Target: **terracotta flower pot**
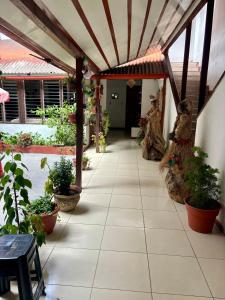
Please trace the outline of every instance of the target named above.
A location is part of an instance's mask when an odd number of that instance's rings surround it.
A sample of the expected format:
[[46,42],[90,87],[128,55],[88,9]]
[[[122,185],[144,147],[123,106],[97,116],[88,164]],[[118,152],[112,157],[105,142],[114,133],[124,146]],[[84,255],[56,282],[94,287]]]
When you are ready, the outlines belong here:
[[208,210],[196,208],[190,205],[189,206],[188,200],[185,200],[185,205],[187,210],[188,216],[188,221],[190,228],[194,230],[195,231],[202,233],[211,233],[217,216],[219,213],[221,206],[218,201],[218,208],[212,210]]
[[56,223],[59,209],[59,207],[56,203],[54,211],[50,214],[43,214],[41,215],[43,227],[44,231],[48,234],[52,233]]
[[73,193],[72,195],[60,195],[54,194],[54,199],[58,206],[59,206],[60,210],[66,212],[74,210],[78,203],[80,198],[80,192],[72,189]]
[[74,113],[69,113],[68,116],[69,122],[73,124],[76,124],[76,114]]

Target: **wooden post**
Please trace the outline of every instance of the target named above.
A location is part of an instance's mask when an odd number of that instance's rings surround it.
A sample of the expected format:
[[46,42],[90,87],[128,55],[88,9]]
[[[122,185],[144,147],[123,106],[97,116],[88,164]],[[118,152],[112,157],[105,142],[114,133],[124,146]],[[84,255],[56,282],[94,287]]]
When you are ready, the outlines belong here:
[[[2,122],[5,123],[6,123],[6,114],[5,107],[5,103],[2,103],[2,112],[1,110],[2,116]],[[3,84],[1,79],[0,82],[0,87],[3,88]]]
[[100,78],[97,78],[96,81],[95,95],[96,105],[96,126],[95,130],[96,138],[96,153],[98,153],[100,152],[99,145],[99,141],[100,125]]
[[162,99],[161,114],[161,131],[163,134],[164,120],[165,110],[166,94],[166,78],[163,79],[162,95]]
[[21,80],[17,81],[18,92],[18,96],[19,112],[19,117],[20,123],[26,123],[26,108],[25,93],[25,89],[24,80]]
[[191,23],[187,26],[186,30],[185,47],[184,51],[183,68],[182,77],[181,94],[181,100],[185,99],[186,95],[187,79],[188,72],[189,56],[190,49],[191,31],[192,23]]
[[40,80],[40,100],[41,108],[44,109],[45,108],[44,97],[45,99],[44,90],[44,81],[42,80]]
[[200,78],[199,99],[198,108],[198,112],[200,112],[202,107],[204,106],[206,94],[207,77],[208,73],[209,58],[211,41],[212,25],[213,21],[214,1],[215,0],[209,0],[207,4],[207,8],[206,19],[205,28],[204,41],[203,50],[202,61]]
[[76,61],[76,185],[80,188],[82,189],[82,165],[83,145],[83,100],[82,81],[83,75],[82,71],[83,67],[83,58],[77,58]]
[[64,101],[63,97],[64,99],[63,94],[63,80],[59,80],[59,98],[60,106],[64,105],[63,104],[63,99]]

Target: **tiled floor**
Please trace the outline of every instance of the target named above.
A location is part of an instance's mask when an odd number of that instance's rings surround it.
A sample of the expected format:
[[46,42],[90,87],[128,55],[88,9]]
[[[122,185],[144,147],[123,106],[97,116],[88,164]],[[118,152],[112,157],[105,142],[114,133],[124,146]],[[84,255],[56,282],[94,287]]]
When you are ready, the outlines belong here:
[[[143,160],[139,148],[134,140],[114,138],[106,154],[97,154],[91,149],[87,151],[91,159],[92,170],[83,172],[84,187],[79,204],[75,211],[71,213],[61,213],[61,222],[57,224],[54,233],[47,238],[47,245],[41,248],[40,252],[47,289],[47,296],[41,299],[56,300],[189,300],[225,299],[225,236],[216,232],[209,235],[198,234],[190,230],[187,223],[185,208],[169,199],[162,176],[158,170],[158,163]],[[36,197],[40,192],[44,179],[43,172],[38,170],[37,163],[41,158],[34,155],[24,155],[31,172],[31,177],[34,182],[32,197]],[[6,295],[0,299],[18,299],[12,293]],[[50,162],[55,160],[57,156],[49,156]]]

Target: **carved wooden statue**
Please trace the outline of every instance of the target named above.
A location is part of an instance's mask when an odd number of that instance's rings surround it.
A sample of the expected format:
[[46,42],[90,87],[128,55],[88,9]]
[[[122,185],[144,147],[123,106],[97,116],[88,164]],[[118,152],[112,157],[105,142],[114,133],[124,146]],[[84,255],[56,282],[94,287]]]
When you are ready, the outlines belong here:
[[150,96],[150,100],[152,104],[152,106],[146,116],[147,123],[145,129],[145,134],[144,138],[141,143],[143,152],[143,157],[147,160],[151,160],[158,161],[162,159],[164,152],[165,141],[162,135],[161,124],[161,113],[159,109],[159,97]]
[[186,158],[192,155],[191,149],[193,144],[192,137],[192,127],[191,104],[188,99],[184,99],[178,106],[178,115],[175,122],[174,128],[172,133],[170,133],[169,138],[172,141],[167,152],[162,160],[160,165],[162,170],[166,167],[170,168],[166,176],[166,182],[169,194],[172,199],[180,203],[184,203],[184,200],[187,195],[187,190],[184,183],[184,174],[185,166],[184,162]]

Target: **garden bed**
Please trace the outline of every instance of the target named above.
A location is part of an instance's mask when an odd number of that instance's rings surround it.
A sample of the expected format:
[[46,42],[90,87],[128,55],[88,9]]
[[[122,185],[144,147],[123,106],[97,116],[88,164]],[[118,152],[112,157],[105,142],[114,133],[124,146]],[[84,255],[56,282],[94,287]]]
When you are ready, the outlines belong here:
[[[35,153],[48,154],[67,155],[75,155],[76,151],[76,146],[55,146],[49,145],[51,146],[45,145],[32,145],[24,147],[22,147],[18,145],[14,145],[4,144],[3,146],[3,150],[9,149],[13,149],[15,152],[24,153]],[[85,149],[84,150],[87,148],[84,146]]]

